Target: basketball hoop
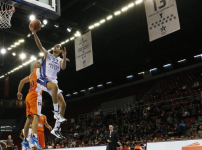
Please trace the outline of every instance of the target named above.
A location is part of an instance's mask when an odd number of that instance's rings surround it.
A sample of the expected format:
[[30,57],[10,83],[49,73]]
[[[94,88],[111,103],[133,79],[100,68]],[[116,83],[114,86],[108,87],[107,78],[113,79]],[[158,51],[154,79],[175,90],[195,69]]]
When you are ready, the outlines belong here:
[[12,5],[2,2],[0,2],[0,28],[4,29],[12,27],[11,26],[11,18],[13,14],[15,11],[15,7]]

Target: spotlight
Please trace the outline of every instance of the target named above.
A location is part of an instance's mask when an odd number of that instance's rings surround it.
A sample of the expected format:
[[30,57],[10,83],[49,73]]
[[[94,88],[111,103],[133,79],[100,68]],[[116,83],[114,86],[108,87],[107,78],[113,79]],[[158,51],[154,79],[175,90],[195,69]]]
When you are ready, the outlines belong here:
[[167,64],[162,67],[167,67],[171,66],[171,64]]
[[3,47],[1,50],[1,54],[5,54],[6,52],[6,51]]
[[17,46],[15,46],[15,45],[11,45],[12,48]]
[[186,59],[181,59],[183,60],[179,60],[178,63],[186,61]]
[[110,81],[105,84],[112,84],[112,82]]
[[30,37],[31,35],[32,34],[28,34],[27,37]]
[[77,92],[72,93],[75,95],[76,95],[79,93]]
[[8,47],[10,48],[7,48],[7,50],[11,50],[13,48]]
[[44,55],[45,54],[41,52],[40,51],[39,56],[43,57]]
[[129,79],[132,79],[133,77],[133,75],[130,75],[125,78]]
[[20,54],[20,59],[22,59],[22,60],[26,58],[26,55],[23,53]]
[[30,21],[36,20],[34,19],[36,18],[35,15],[31,14],[33,15],[30,15],[29,20],[30,18]]
[[18,45],[21,43],[17,42],[13,44]]
[[140,4],[142,1],[143,0],[138,0],[134,3],[136,4]]
[[43,21],[44,26],[45,25],[49,22],[45,19]]
[[70,40],[74,40],[74,37],[71,37]]
[[100,25],[100,23],[95,23],[94,25],[95,27]]
[[111,14],[110,16],[107,17],[107,20],[109,20],[113,18]]
[[88,29],[93,29],[95,27],[92,25],[88,27],[90,28]]
[[105,22],[107,20],[103,19],[100,21],[101,24]]
[[57,28],[59,28],[59,23],[54,23],[54,26]]
[[113,14],[116,15],[122,14],[121,13],[121,11],[117,11]]
[[36,57],[35,56],[31,56],[30,58],[32,61],[36,60]]
[[130,8],[134,6],[134,3],[132,3],[128,5],[128,8]]
[[157,68],[154,68],[149,70],[151,71],[149,72],[157,70]]
[[13,56],[16,56],[16,53],[12,53]]
[[24,39],[19,40],[20,43],[23,43],[24,41]]
[[120,10],[122,10],[122,12],[124,12],[128,10],[128,7],[124,7]]
[[81,34],[78,30],[75,35],[77,37],[81,36]]
[[94,88],[95,87],[90,87],[89,90],[93,90]]
[[71,97],[71,94],[68,94],[65,96],[70,97]]
[[73,31],[72,30],[72,28],[68,27],[67,30],[69,32]]

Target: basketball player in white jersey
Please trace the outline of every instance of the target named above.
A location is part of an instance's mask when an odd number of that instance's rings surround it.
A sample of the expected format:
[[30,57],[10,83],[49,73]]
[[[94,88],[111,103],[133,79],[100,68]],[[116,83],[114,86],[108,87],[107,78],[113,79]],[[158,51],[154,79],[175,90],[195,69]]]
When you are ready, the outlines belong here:
[[[50,54],[42,45],[35,31],[32,26],[29,26],[29,27],[31,31],[34,36],[35,41],[37,46],[40,50],[40,51],[44,53],[44,58],[45,58],[42,63],[40,70],[41,74],[41,78],[37,80],[39,81],[37,82],[44,86],[47,87],[48,91],[45,92],[47,92],[52,96],[54,111],[54,117],[56,120],[55,126],[53,130],[51,132],[52,134],[61,139],[65,138],[61,135],[60,130],[60,123],[61,123],[67,120],[63,117],[65,112],[66,106],[66,104],[63,96],[61,93],[62,91],[58,88],[58,84],[57,77],[61,69],[64,70],[66,67],[66,61],[70,61],[67,59],[66,58],[66,48],[64,48],[64,52],[62,49],[61,51],[61,45],[57,44],[54,47],[53,54]],[[62,60],[59,56],[60,53],[62,53],[63,58]],[[59,108],[58,106],[59,103]],[[61,111],[58,110],[60,109]]]
[[[29,140],[32,136],[32,124],[30,124],[30,127],[29,127],[27,139]],[[22,129],[19,137],[22,139],[23,142],[25,135],[24,137],[25,132],[24,134],[24,129]],[[29,143],[30,148],[34,147],[35,146]],[[23,145],[22,146],[22,150],[27,150]]]

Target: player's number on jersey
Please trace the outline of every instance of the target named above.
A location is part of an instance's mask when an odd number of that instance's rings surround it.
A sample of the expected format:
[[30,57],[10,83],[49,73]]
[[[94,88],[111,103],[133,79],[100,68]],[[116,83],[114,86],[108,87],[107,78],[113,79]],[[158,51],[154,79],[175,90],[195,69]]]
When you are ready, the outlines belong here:
[[34,82],[33,79],[30,83],[30,89],[34,87]]
[[[160,9],[166,6],[166,0],[160,0],[160,3],[162,3],[162,5],[158,7]],[[154,6],[154,10],[157,11],[157,5],[156,0],[153,0]]]

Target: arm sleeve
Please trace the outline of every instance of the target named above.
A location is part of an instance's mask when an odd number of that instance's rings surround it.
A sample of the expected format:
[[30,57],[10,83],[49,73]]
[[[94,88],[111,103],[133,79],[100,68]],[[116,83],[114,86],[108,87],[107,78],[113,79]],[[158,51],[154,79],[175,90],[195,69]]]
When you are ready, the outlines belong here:
[[36,72],[37,78],[38,80],[40,77],[40,68],[37,68]]

